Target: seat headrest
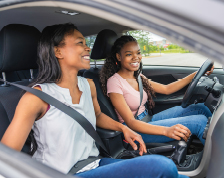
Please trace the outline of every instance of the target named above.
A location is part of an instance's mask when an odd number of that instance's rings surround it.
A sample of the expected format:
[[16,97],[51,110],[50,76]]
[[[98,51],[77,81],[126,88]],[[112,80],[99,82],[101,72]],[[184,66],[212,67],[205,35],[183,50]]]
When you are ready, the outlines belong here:
[[98,33],[98,34],[95,41],[91,54],[91,59],[97,60],[98,59],[105,59],[110,52],[113,45],[115,41],[118,37],[116,33],[114,31],[107,29],[105,29]]
[[40,35],[40,33],[35,27],[26,25],[18,24],[11,24],[2,28],[0,32],[0,72],[7,72],[23,70],[31,69],[35,69],[38,67],[36,62],[37,58],[37,46]]

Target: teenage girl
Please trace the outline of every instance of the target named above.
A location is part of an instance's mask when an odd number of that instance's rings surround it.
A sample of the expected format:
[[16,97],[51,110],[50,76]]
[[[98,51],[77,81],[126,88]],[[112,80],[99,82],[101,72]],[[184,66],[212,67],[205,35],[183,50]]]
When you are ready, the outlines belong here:
[[[152,97],[155,93],[159,93],[169,95],[181,89],[191,82],[196,73],[196,72],[193,73],[184,78],[170,84],[166,85],[154,82],[141,74],[142,70],[142,65],[141,61],[142,57],[139,45],[135,39],[131,36],[122,36],[116,40],[111,50],[111,54],[107,57],[103,68],[101,71],[100,78],[104,94],[109,97],[113,105],[114,106],[120,122],[141,134],[143,139],[146,143],[153,142],[168,142],[174,139],[179,140],[182,138],[186,141],[191,133],[197,136],[204,145],[205,140],[202,138],[204,129],[207,122],[207,118],[211,116],[210,110],[203,104],[192,105],[185,108],[178,106],[168,109],[157,114],[153,115],[152,119],[148,124],[140,120],[148,114],[144,104],[148,101],[150,109],[154,107],[154,103]],[[134,117],[138,109],[140,101],[140,94],[137,79],[138,75],[141,75],[143,86],[143,99],[137,115],[138,115],[136,119]],[[212,71],[207,72],[209,75]]]

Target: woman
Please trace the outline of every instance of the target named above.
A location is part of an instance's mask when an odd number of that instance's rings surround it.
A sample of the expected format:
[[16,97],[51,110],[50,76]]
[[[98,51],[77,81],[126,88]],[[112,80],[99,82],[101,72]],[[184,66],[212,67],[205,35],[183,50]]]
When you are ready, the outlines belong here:
[[[90,48],[86,46],[85,39],[73,24],[63,24],[46,27],[43,31],[38,46],[39,74],[36,81],[33,85],[33,88],[44,92],[75,109],[87,118],[92,125],[107,129],[120,131],[124,133],[125,138],[132,146],[136,151],[137,147],[134,141],[140,142],[140,155],[147,151],[141,137],[127,127],[111,119],[101,112],[97,99],[95,86],[93,81],[77,76],[79,69],[90,69],[90,60],[89,56]],[[32,157],[37,160],[64,173],[68,173],[69,171],[78,161],[86,159],[90,156],[98,156],[99,152],[92,137],[73,119],[61,111],[54,107],[49,105],[34,95],[27,92],[22,97],[18,105],[13,119],[10,125],[6,131],[1,141],[4,144],[16,150],[20,151],[22,148],[32,127],[33,127],[34,135],[38,146],[36,151]],[[177,169],[170,159],[160,156],[146,156],[128,160],[118,160],[109,158],[105,158],[94,161],[92,168],[84,167],[77,175],[81,177],[126,177],[178,177]],[[162,171],[160,166],[163,166]]]
[[[179,140],[182,138],[187,141],[189,133],[196,134],[204,145],[205,140],[202,138],[204,129],[207,122],[207,117],[211,116],[211,113],[207,107],[202,104],[192,105],[187,108],[182,108],[181,106],[177,106],[154,115],[149,123],[142,122],[141,119],[148,114],[144,105],[148,99],[150,109],[155,106],[152,97],[155,93],[159,93],[168,95],[181,89],[191,82],[196,73],[195,72],[184,78],[168,85],[160,84],[152,81],[141,74],[142,68],[141,60],[142,58],[140,48],[136,40],[131,36],[122,36],[116,40],[111,50],[111,54],[107,58],[101,73],[100,78],[104,94],[108,96],[116,110],[120,122],[128,126],[133,130],[139,132],[146,143],[153,142],[166,142],[171,141],[174,139]],[[143,99],[137,115],[138,115],[137,119],[134,118],[139,106],[140,96],[137,79],[137,78],[140,73],[143,85]]]

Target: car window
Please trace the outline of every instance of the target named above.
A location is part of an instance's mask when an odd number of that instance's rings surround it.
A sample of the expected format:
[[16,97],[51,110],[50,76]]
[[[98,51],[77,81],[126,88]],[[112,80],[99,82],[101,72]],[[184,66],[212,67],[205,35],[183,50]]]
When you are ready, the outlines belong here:
[[86,43],[87,46],[91,48],[91,50],[92,50],[94,43],[96,39],[96,36],[98,35],[90,35],[92,36],[87,36],[85,37]]
[[[95,42],[97,34],[96,35],[86,36],[85,38],[87,46],[90,47],[91,51],[92,51],[93,46]],[[94,61],[93,59],[90,59],[90,64],[94,64],[96,61],[96,64],[104,64],[104,60],[106,59],[98,60]],[[91,52],[90,53],[91,55]]]
[[[181,66],[196,67],[200,67],[203,63],[208,58],[195,52],[180,46],[167,39],[144,30],[136,30],[132,31],[128,31],[123,34],[125,34],[133,36],[137,40],[141,50],[142,55],[142,59],[143,65],[150,65]],[[222,65],[218,63],[215,63],[215,68],[222,68]]]

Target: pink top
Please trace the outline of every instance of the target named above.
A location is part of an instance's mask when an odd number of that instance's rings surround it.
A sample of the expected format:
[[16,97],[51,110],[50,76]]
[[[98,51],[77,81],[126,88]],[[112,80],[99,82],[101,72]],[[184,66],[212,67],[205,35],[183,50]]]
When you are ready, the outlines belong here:
[[[130,108],[134,116],[140,104],[140,92],[136,90],[123,78],[117,73],[116,72],[113,76],[108,79],[107,84],[107,94],[110,93],[115,93],[122,94],[127,104]],[[148,98],[147,94],[143,89],[143,96],[142,103],[139,109],[138,114],[138,115],[145,111],[145,106],[144,106]],[[124,122],[124,121],[117,111],[115,108],[115,110],[118,116],[119,121],[122,123]]]

